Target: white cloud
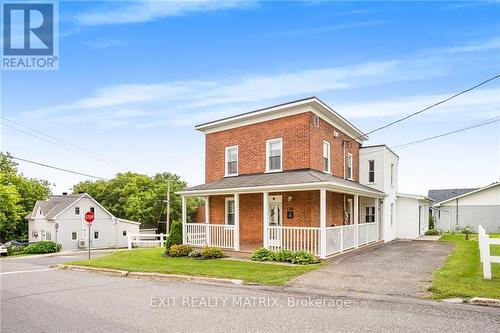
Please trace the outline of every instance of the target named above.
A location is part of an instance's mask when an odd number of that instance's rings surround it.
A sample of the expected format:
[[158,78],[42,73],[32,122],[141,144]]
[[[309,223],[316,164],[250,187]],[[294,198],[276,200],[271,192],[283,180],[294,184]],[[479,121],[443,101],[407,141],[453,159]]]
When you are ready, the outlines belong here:
[[82,25],[105,25],[135,23],[142,23],[156,20],[163,17],[183,15],[189,13],[222,10],[243,7],[247,7],[255,2],[247,1],[227,0],[223,1],[201,0],[178,0],[176,1],[145,1],[130,3],[119,7],[115,2],[112,6],[108,6],[91,11],[82,13],[75,17],[76,21]]
[[95,49],[103,49],[118,46],[122,44],[122,40],[110,39],[100,39],[102,40],[90,41],[86,41],[82,42],[82,45]]
[[293,30],[273,32],[265,35],[267,37],[294,37],[312,34],[341,31],[343,30],[359,28],[376,25],[382,23],[381,21],[366,21],[362,22],[356,22],[341,24],[318,27]]

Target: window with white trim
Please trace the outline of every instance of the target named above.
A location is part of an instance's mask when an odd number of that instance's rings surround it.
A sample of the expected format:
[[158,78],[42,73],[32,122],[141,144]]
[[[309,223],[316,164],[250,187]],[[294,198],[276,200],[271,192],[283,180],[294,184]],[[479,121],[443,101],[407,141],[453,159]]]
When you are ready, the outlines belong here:
[[78,236],[77,238],[77,232],[72,232],[71,235],[71,240],[77,240]]
[[122,232],[122,236],[125,237],[127,236],[127,230],[123,230]]
[[352,154],[348,153],[347,160],[347,179],[352,180],[353,178],[353,158]]
[[228,225],[234,225],[235,223],[235,207],[234,198],[226,198],[225,203],[225,224]]
[[75,215],[80,215],[80,207],[75,207],[74,209]]
[[94,239],[97,239],[95,240],[99,239],[99,231],[94,231]]
[[51,232],[46,232],[46,240],[50,241],[51,239]]
[[225,150],[225,176],[234,176],[238,175],[238,146],[232,146],[230,147],[226,147]]
[[266,143],[266,172],[282,171],[282,138],[267,140]]
[[368,163],[369,167],[368,174],[368,182],[370,183],[374,183],[375,181],[375,160],[369,160]]
[[330,143],[327,141],[323,141],[323,171],[327,173],[329,173],[331,172],[330,167],[330,153],[331,155],[330,148]]
[[391,186],[394,186],[394,164],[391,163],[390,170],[390,182]]
[[390,223],[391,227],[393,224],[394,216],[393,218],[394,214],[394,205],[395,204],[391,203],[390,208]]
[[368,223],[375,222],[375,206],[366,206],[365,209],[365,223]]
[[94,207],[90,207],[90,211],[93,213],[95,213],[95,208]]

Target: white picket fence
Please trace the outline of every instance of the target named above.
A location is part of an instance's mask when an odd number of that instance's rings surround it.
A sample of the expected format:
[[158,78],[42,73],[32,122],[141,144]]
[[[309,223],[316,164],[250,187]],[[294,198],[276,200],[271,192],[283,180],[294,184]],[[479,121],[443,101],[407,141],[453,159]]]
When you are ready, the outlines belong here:
[[480,260],[482,264],[483,268],[483,275],[484,279],[492,279],[491,268],[491,263],[500,263],[500,256],[491,256],[490,251],[490,245],[500,245],[500,239],[490,238],[489,237],[484,228],[480,225],[478,228],[478,238],[480,254]]
[[311,253],[316,256],[320,255],[320,228],[312,227],[294,227],[272,226],[268,226],[268,248],[273,251],[284,249],[295,251],[303,250]]
[[158,246],[163,247],[165,241],[169,234],[137,234],[127,233],[128,243],[128,249],[130,250],[134,247],[156,247]]
[[378,223],[364,223],[362,224],[330,227],[326,228],[326,255],[330,255],[338,253],[374,242],[378,240]]
[[234,248],[234,226],[232,225],[215,224],[197,223],[186,223],[186,236],[187,244],[195,246],[205,246],[203,245],[214,246],[224,248]]

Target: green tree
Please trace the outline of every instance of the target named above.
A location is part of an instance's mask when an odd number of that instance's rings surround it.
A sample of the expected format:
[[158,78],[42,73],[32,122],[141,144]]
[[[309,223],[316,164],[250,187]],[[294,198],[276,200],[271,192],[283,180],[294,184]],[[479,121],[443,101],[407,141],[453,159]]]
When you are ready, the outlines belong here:
[[0,205],[1,224],[0,225],[0,238],[2,241],[16,238],[27,238],[28,226],[24,216],[31,212],[37,200],[45,200],[51,192],[50,189],[50,183],[44,180],[28,178],[18,171],[17,165],[9,154],[0,153],[0,196],[2,197]]

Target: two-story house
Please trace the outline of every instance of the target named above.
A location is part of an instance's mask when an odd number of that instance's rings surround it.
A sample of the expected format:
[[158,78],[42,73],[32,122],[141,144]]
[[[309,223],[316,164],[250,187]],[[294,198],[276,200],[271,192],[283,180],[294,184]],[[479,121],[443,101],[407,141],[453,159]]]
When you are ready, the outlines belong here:
[[[386,227],[379,222],[383,213],[381,203],[388,196],[383,190],[360,183],[360,153],[363,141],[368,138],[360,130],[316,97],[312,97],[198,125],[196,129],[204,133],[206,142],[205,171],[205,184],[188,188],[182,191],[184,243],[195,245],[211,245],[240,250],[251,250],[263,246],[274,250],[282,248],[295,250],[304,249],[324,258],[335,253],[385,239]],[[189,196],[205,197],[205,223],[193,223],[187,221],[186,200]]]

